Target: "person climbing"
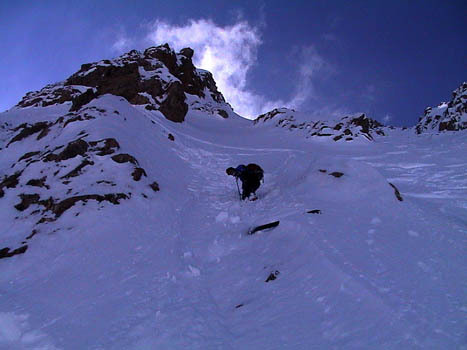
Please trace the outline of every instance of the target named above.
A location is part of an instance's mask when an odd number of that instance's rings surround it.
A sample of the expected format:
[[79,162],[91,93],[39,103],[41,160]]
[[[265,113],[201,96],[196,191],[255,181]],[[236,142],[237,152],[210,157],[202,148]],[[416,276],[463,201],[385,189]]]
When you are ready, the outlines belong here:
[[256,191],[260,186],[261,180],[263,180],[264,172],[262,168],[256,164],[252,163],[247,165],[241,164],[236,167],[237,168],[230,167],[226,169],[226,173],[230,176],[234,176],[237,180],[237,182],[239,178],[242,182],[242,190],[241,199],[244,200],[250,197],[251,194],[255,195],[250,200],[257,200]]

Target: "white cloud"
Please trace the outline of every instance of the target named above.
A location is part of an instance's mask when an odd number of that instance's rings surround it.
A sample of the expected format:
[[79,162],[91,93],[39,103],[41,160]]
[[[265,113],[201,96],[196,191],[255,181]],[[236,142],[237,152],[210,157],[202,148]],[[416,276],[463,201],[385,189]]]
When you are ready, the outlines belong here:
[[112,50],[116,52],[121,53],[124,51],[129,49],[132,43],[130,39],[129,39],[124,36],[120,36],[113,44],[112,46]]
[[209,20],[191,20],[186,26],[175,26],[163,21],[156,21],[153,25],[148,37],[153,44],[159,44],[167,42],[177,50],[189,46],[195,50],[194,62],[196,66],[212,72],[219,89],[223,93],[227,100],[239,114],[251,118],[277,107],[285,106],[297,109],[310,98],[313,88],[311,82],[316,72],[324,66],[324,62],[313,47],[307,47],[301,50],[299,61],[299,76],[295,91],[290,101],[278,100],[270,100],[266,96],[257,94],[251,91],[248,86],[247,76],[249,71],[257,62],[257,49],[262,43],[259,29],[250,25],[241,19],[233,25],[224,27],[219,26]]
[[156,21],[152,26],[148,38],[152,43],[157,45],[167,42],[176,50],[186,47],[191,47],[195,50],[194,64],[198,67],[212,72],[219,89],[224,95],[228,101],[240,115],[252,117],[263,111],[264,106],[269,104],[265,97],[257,95],[248,90],[247,81],[247,73],[257,61],[257,48],[262,43],[260,34],[258,29],[241,20],[233,25],[222,27],[209,20],[199,19],[201,20],[190,20],[186,26],[175,26],[163,21]]
[[393,116],[389,114],[387,114],[383,117],[383,121],[385,125],[388,125],[389,122],[393,120]]
[[371,103],[375,101],[376,99],[377,90],[375,86],[373,84],[369,84],[371,85],[366,86],[363,92],[363,96],[362,97],[367,100],[368,103]]
[[321,56],[317,52],[313,46],[308,46],[301,49],[299,61],[299,76],[294,95],[288,104],[293,108],[299,108],[311,99],[315,97],[314,90],[313,81],[318,71],[321,71],[327,67],[327,65]]
[[[166,21],[158,20],[149,25],[149,31],[145,39],[145,45],[159,45],[166,42],[177,51],[185,47],[192,47],[196,53],[193,58],[195,66],[210,71],[213,75],[219,89],[237,113],[245,117],[253,118],[274,108],[285,107],[300,109],[303,105],[308,104],[314,95],[313,80],[318,72],[326,67],[326,63],[312,46],[301,48],[294,53],[294,61],[298,62],[295,88],[291,93],[291,97],[287,100],[282,99],[273,100],[264,95],[253,92],[249,86],[248,73],[257,63],[257,51],[262,42],[260,29],[265,28],[265,22],[260,22],[259,27],[251,26],[240,14],[234,24],[229,26],[220,26],[210,20],[203,19],[195,20],[189,20],[184,26],[173,25]],[[111,49],[121,52],[131,46],[143,46],[142,41],[138,45],[121,32]]]
[[124,27],[120,26],[113,29],[106,33],[110,37],[115,38],[112,45],[110,49],[117,54],[121,54],[130,50],[134,48],[136,43],[134,39],[129,37]]

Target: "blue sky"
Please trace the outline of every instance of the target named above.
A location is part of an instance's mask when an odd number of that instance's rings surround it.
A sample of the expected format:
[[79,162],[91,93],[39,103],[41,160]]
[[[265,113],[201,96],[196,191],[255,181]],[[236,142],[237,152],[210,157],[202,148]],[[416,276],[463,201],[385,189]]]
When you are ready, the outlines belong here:
[[200,1],[82,1],[1,1],[0,6],[0,111],[13,107],[26,92],[39,89],[49,83],[63,80],[79,69],[81,64],[115,56],[134,48],[141,49],[166,42],[178,49],[189,45],[195,49],[195,62],[198,66],[212,71],[220,89],[238,113],[252,117],[275,107],[288,106],[318,116],[340,116],[347,113],[365,112],[377,119],[393,125],[414,125],[426,106],[450,99],[451,92],[467,79],[466,1]]

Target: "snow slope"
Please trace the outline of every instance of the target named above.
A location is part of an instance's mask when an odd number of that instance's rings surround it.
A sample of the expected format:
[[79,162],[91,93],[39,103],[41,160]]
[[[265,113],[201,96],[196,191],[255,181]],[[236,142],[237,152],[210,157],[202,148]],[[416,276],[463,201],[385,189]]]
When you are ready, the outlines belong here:
[[[53,122],[67,113],[69,105],[16,109],[1,114],[0,175],[9,175],[23,153],[65,144],[80,136],[87,141],[115,138],[120,146],[118,152],[132,155],[147,175],[140,181],[131,180],[132,165],[113,162],[110,155],[79,155],[55,166],[71,169],[85,156],[95,162],[66,185],[82,194],[107,193],[95,184],[98,180],[113,181],[112,192],[132,194],[118,204],[90,200],[77,203],[53,221],[36,224],[42,213],[33,213],[39,205],[34,204],[22,213],[15,209],[20,194],[32,187],[25,184],[43,170],[51,189],[39,188],[37,193],[62,198],[66,192],[53,167],[41,160],[31,165],[31,176],[21,175],[18,186],[6,189],[0,201],[1,247],[20,245],[33,228],[40,231],[27,241],[27,252],[0,260],[0,349],[465,349],[466,278],[465,239],[467,227],[466,131],[448,135],[415,135],[408,131],[391,130],[388,135],[373,142],[335,142],[330,139],[304,139],[278,128],[262,128],[238,117],[225,119],[190,109],[183,124],[175,124],[165,119],[159,112],[132,105],[120,97],[104,95],[84,107],[105,111],[95,118],[76,122],[61,129],[56,124],[42,141],[34,135],[5,146],[16,133],[10,130],[22,123]],[[226,167],[255,161],[265,169],[265,182],[258,191],[259,201],[240,203],[234,179],[225,175]],[[280,219],[278,228],[250,236],[245,234],[250,227]],[[148,185],[156,180],[161,190],[154,193]],[[398,200],[390,181],[400,191],[403,201]],[[265,282],[272,273],[276,279]]]

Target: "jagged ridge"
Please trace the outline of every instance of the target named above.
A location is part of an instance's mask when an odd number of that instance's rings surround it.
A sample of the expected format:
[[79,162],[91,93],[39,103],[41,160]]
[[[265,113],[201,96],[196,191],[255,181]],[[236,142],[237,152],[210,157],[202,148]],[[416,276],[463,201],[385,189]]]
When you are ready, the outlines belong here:
[[419,118],[419,120],[415,128],[417,134],[428,132],[457,131],[460,130],[467,129],[467,82],[464,82],[460,87],[453,91],[452,98],[448,103],[444,102],[434,108],[430,107],[426,108],[423,116]]
[[280,108],[258,116],[253,123],[258,124],[268,124],[273,123],[277,127],[285,128],[289,130],[301,130],[305,132],[307,137],[330,137],[335,141],[344,140],[349,141],[362,136],[369,140],[373,140],[376,135],[384,136],[383,125],[375,120],[369,118],[364,114],[357,116],[346,116],[337,121],[309,121],[305,115],[301,116],[299,113],[292,109]]
[[155,47],[151,47],[142,52],[134,50],[112,60],[102,60],[98,62],[83,64],[79,70],[63,82],[48,85],[39,91],[27,93],[16,107],[43,106],[72,102],[71,111],[76,111],[96,97],[106,94],[111,94],[124,97],[132,104],[143,105],[149,110],[158,110],[168,119],[175,122],[183,122],[189,108],[200,109],[227,118],[232,111],[231,107],[225,101],[224,97],[217,89],[216,84],[210,72],[195,68],[192,61],[194,51],[189,48],[182,49],[178,54],[166,44]]

